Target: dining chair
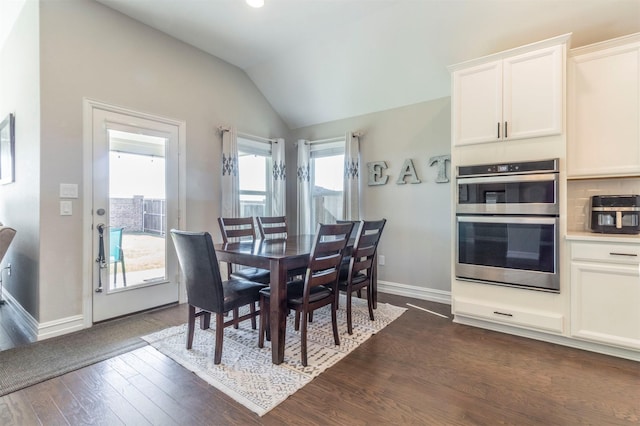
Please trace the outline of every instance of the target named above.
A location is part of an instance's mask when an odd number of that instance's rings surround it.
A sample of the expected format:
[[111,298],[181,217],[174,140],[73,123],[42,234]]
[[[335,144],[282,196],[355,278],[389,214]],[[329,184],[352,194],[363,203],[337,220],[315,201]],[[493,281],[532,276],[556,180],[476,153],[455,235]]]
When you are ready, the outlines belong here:
[[288,225],[287,221],[286,216],[258,216],[257,219],[258,229],[262,239],[274,237],[286,237],[288,233]]
[[339,290],[344,291],[346,295],[347,327],[349,334],[353,334],[352,317],[352,294],[357,291],[360,298],[360,291],[365,288],[367,289],[367,301],[370,320],[374,321],[373,304],[373,292],[372,288],[373,280],[373,269],[375,266],[375,262],[378,244],[387,220],[385,219],[373,221],[362,221],[357,234],[351,253],[348,270],[346,276],[341,275],[338,285]]
[[[218,221],[222,237],[224,243],[247,241],[254,242],[256,238],[255,226],[253,217],[231,218],[225,218],[219,217]],[[264,284],[269,284],[270,280],[270,271],[265,269],[244,266],[240,268],[230,263],[227,263],[228,273],[228,277],[237,277]]]
[[[206,232],[190,232],[173,229],[170,231],[184,277],[187,294],[188,312],[188,327],[186,349],[192,348],[196,317],[200,317],[200,327],[207,330],[210,326],[211,314],[215,314],[216,325],[215,340],[214,365],[221,362],[224,328],[248,319],[252,320],[252,328],[256,329],[256,317],[261,312],[255,309],[255,302],[259,300],[259,291],[265,287],[261,284],[238,278],[222,281],[218,261],[210,234]],[[224,321],[224,315],[230,311],[236,312],[243,305],[249,305],[250,312],[242,316],[235,316],[228,321]]]
[[[258,229],[262,240],[280,238],[287,238],[288,234],[288,224],[286,216],[258,216],[257,218]],[[300,277],[305,274],[307,268],[297,268],[288,271],[288,277],[291,279],[296,277]]]
[[[301,314],[300,328],[301,342],[301,361],[303,366],[307,366],[307,331],[309,314],[319,308],[330,305],[331,311],[333,333],[335,345],[340,345],[338,330],[337,313],[339,267],[347,245],[353,224],[322,224],[318,226],[310,256],[309,263],[304,279],[291,282],[287,284],[287,309],[295,310],[297,315]],[[262,349],[267,327],[269,323],[270,295],[270,288],[265,288],[260,291],[260,311],[261,311],[258,346]]]
[[124,285],[126,288],[126,274],[124,258],[124,253],[122,247],[123,227],[109,227],[109,245],[110,263],[114,263],[114,286],[117,282],[118,263],[122,264],[121,265]]

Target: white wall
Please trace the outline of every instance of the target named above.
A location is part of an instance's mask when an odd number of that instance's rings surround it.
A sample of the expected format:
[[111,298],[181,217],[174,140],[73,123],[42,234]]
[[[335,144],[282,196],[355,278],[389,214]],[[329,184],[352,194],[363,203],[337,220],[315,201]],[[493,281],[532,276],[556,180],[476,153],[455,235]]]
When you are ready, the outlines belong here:
[[[451,227],[450,218],[451,183],[436,183],[436,168],[429,166],[429,157],[450,154],[451,103],[448,97],[432,101],[333,122],[297,129],[291,132],[291,140],[304,139],[312,140],[344,135],[348,131],[361,131],[365,134],[361,139],[361,163],[362,219],[384,218],[388,221],[377,253],[385,256],[386,264],[379,267],[379,280],[383,281],[382,286],[426,298],[442,296],[447,299],[450,288]],[[368,176],[366,162],[387,161],[389,180],[385,186],[367,186]],[[405,159],[412,159],[421,184],[395,184]],[[288,216],[294,218],[296,214],[296,182],[291,178],[288,182]],[[295,175],[296,154],[293,143],[289,143],[287,155],[288,175]],[[452,179],[450,167],[447,163],[447,175]]]
[[0,221],[16,229],[17,233],[1,265],[12,264],[12,275],[3,274],[3,283],[7,292],[35,317],[38,313],[39,307],[38,281],[39,275],[39,245],[40,137],[39,9],[38,2],[28,1],[23,6],[4,44],[0,46],[0,121],[10,113],[15,114],[16,131],[15,160],[15,182],[7,185],[0,185]]
[[[39,306],[24,306],[42,324],[82,314],[82,259],[83,213],[91,208],[90,200],[78,199],[73,201],[73,216],[59,216],[59,183],[76,183],[83,188],[82,102],[84,97],[186,122],[187,206],[186,224],[189,229],[205,229],[217,234],[216,218],[219,214],[220,138],[215,128],[220,125],[234,125],[241,131],[273,137],[286,136],[286,126],[243,71],[90,0],[26,2],[31,13],[40,13],[40,84],[33,78],[31,92],[40,87],[41,108],[39,121],[36,107],[30,123],[40,139],[39,150],[40,167],[35,161],[36,173],[29,173],[24,164],[17,169],[17,179],[35,187],[24,194],[18,194],[11,200],[17,215],[39,216],[39,227],[36,219],[18,230],[18,235],[32,233],[35,245],[40,237],[39,254],[31,266],[39,277],[31,277],[38,288]],[[25,65],[24,73],[37,73],[37,60]],[[33,94],[26,91],[16,96],[32,98]],[[15,274],[15,280],[24,280],[24,275]],[[37,34],[38,27],[33,24],[30,30]]]

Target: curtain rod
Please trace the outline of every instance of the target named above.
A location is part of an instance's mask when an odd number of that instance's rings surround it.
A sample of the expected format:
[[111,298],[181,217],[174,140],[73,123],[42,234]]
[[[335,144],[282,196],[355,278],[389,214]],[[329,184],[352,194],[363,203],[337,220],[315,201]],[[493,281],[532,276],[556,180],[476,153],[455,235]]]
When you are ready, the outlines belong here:
[[[323,139],[313,140],[309,141],[310,144],[319,143],[327,143],[340,141],[344,140],[344,136],[340,136],[338,137],[329,138]],[[352,132],[352,136],[358,138],[362,137],[363,133],[359,131],[354,131],[356,132]]]
[[[248,139],[252,139],[265,142],[272,143],[277,143],[277,139],[271,139],[242,132],[237,132],[237,136],[243,137]],[[221,133],[227,132],[231,130],[228,127],[220,126],[218,128]]]

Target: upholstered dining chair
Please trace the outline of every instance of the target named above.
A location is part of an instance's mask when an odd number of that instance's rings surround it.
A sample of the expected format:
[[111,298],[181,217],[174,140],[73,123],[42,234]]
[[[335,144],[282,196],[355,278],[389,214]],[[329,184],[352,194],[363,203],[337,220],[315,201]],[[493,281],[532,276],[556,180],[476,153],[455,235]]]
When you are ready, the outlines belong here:
[[[259,300],[259,291],[265,287],[261,284],[238,278],[233,278],[226,281],[222,280],[216,255],[211,236],[208,232],[191,232],[172,229],[170,233],[176,250],[180,266],[184,275],[188,302],[188,328],[186,348],[191,350],[194,336],[196,317],[200,317],[200,325],[203,330],[210,327],[211,313],[215,314],[216,327],[215,340],[214,365],[221,362],[224,328],[251,318],[253,330],[256,328],[256,317],[260,312],[255,309],[255,302]],[[249,305],[250,313],[239,317],[235,315],[232,320],[224,321],[224,314],[230,311],[237,312],[238,308],[245,305]]]
[[[255,226],[253,217],[231,218],[225,218],[219,217],[218,222],[224,243],[247,241],[253,242],[256,238]],[[265,269],[246,267],[239,268],[228,262],[228,276],[241,278],[264,284],[269,284],[270,278],[270,271]]]
[[[340,344],[338,331],[337,316],[338,280],[340,266],[353,224],[344,224],[318,225],[316,234],[304,280],[299,280],[288,283],[287,288],[287,308],[296,311],[296,315],[301,314],[302,318],[300,322],[301,346],[301,361],[303,366],[307,366],[307,331],[309,314],[319,308],[330,305],[331,311],[334,341],[336,345]],[[260,318],[259,339],[258,346],[263,347],[266,328],[269,324],[270,288],[265,288],[260,291],[260,309],[263,313]]]
[[386,223],[386,219],[372,221],[362,221],[357,234],[351,253],[348,270],[346,276],[342,273],[338,284],[339,290],[346,292],[346,301],[347,323],[348,333],[353,335],[352,316],[352,294],[357,291],[360,298],[360,291],[365,288],[367,289],[367,301],[370,320],[374,321],[372,288],[373,278],[373,270],[379,241]]

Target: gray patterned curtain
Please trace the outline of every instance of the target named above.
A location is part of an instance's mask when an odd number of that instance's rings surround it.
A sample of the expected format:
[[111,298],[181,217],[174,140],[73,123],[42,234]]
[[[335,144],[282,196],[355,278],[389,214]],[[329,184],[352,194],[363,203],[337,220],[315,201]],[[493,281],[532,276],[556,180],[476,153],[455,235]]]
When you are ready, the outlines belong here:
[[313,230],[311,222],[311,198],[310,175],[310,148],[309,141],[305,140],[298,140],[297,147],[298,156],[297,157],[297,182],[298,180],[297,203],[298,235],[311,234]]
[[240,217],[240,211],[239,188],[238,163],[238,156],[237,133],[235,128],[230,128],[226,129],[222,129],[222,166],[221,187],[222,191],[221,212],[221,217]]
[[343,210],[344,220],[360,220],[360,210],[359,181],[360,175],[359,171],[360,167],[359,158],[359,141],[360,133],[355,133],[347,132],[345,139],[345,151],[344,156],[345,160],[343,198]]
[[285,153],[285,142],[283,138],[279,138],[271,144],[272,168],[273,168],[272,179],[272,201],[271,203],[273,216],[286,216],[286,176]]

